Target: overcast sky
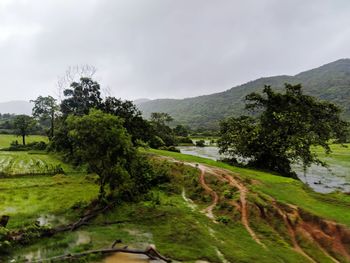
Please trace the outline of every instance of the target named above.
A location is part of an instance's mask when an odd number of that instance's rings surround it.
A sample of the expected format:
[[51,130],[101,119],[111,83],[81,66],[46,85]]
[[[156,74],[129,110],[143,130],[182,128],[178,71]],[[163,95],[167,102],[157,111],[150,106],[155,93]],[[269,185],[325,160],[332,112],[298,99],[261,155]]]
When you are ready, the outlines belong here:
[[344,0],[243,0],[52,0],[0,0],[0,101],[20,99],[29,100],[41,95],[57,95],[57,78],[63,75],[69,66],[84,64],[94,65],[98,69],[96,77],[103,87],[108,87],[112,95],[126,99],[147,98],[181,98],[218,92],[260,77],[282,74],[294,74],[342,58],[350,57],[350,0]]

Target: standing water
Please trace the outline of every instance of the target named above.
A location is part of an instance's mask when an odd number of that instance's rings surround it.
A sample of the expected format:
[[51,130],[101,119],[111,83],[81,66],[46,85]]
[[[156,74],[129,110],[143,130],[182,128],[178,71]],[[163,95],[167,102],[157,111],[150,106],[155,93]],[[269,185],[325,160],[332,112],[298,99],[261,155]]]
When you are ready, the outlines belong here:
[[[329,165],[330,170],[321,166],[313,165],[307,170],[305,175],[301,165],[294,165],[293,169],[297,174],[300,180],[311,187],[315,192],[328,193],[334,191],[350,192],[350,168],[347,166],[342,166],[331,163]],[[225,157],[219,154],[219,150],[217,146],[198,147],[194,146],[180,146],[176,148],[178,148],[183,154],[187,154],[197,156],[214,160],[218,160]]]
[[157,260],[150,260],[147,256],[143,255],[132,254],[126,253],[116,253],[106,258],[103,262],[106,263],[162,263],[165,261]]

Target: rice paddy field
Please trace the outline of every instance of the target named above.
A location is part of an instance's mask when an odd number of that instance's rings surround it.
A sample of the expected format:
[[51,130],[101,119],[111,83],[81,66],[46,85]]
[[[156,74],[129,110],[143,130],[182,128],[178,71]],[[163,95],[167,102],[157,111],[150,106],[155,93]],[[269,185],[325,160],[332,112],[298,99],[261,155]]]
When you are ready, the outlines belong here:
[[0,151],[0,177],[9,177],[17,175],[33,175],[54,174],[59,173],[60,169],[64,173],[74,172],[74,169],[68,165],[63,163],[57,158],[55,156],[44,153],[38,152],[14,152]]

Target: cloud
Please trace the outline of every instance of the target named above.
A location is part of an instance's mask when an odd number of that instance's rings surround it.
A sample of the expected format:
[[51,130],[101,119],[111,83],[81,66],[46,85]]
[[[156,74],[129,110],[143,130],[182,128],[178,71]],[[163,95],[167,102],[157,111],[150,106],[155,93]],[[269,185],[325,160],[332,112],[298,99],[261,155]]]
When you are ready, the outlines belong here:
[[350,23],[350,1],[315,0],[303,1],[253,0],[239,1],[223,0],[219,1],[187,0],[132,0],[61,0],[41,1],[40,0],[0,1],[0,90],[2,94],[1,100],[24,99],[32,99],[39,95],[55,94],[57,76],[64,74],[69,65],[90,64],[98,68],[97,78],[104,87],[109,87],[114,96],[131,99],[145,97],[151,98],[168,97],[178,98],[212,93],[228,89],[233,86],[259,77],[280,74],[293,74],[344,57],[349,57],[350,49],[350,31],[347,27]]

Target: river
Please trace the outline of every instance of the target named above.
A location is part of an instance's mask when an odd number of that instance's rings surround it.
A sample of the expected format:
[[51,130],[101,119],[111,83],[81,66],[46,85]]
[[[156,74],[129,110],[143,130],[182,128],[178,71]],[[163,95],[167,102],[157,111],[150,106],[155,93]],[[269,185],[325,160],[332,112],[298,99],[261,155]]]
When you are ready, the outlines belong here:
[[[350,192],[350,171],[349,166],[343,166],[335,164],[330,161],[330,170],[320,166],[312,165],[307,171],[305,176],[301,165],[293,165],[293,169],[297,174],[299,178],[303,182],[308,185],[317,192],[325,193],[329,193],[335,191]],[[202,157],[214,160],[218,160],[224,157],[219,154],[218,147],[214,146],[199,147],[193,146],[179,146],[178,149],[180,149],[181,153],[186,154]],[[325,161],[329,161],[331,158]]]

